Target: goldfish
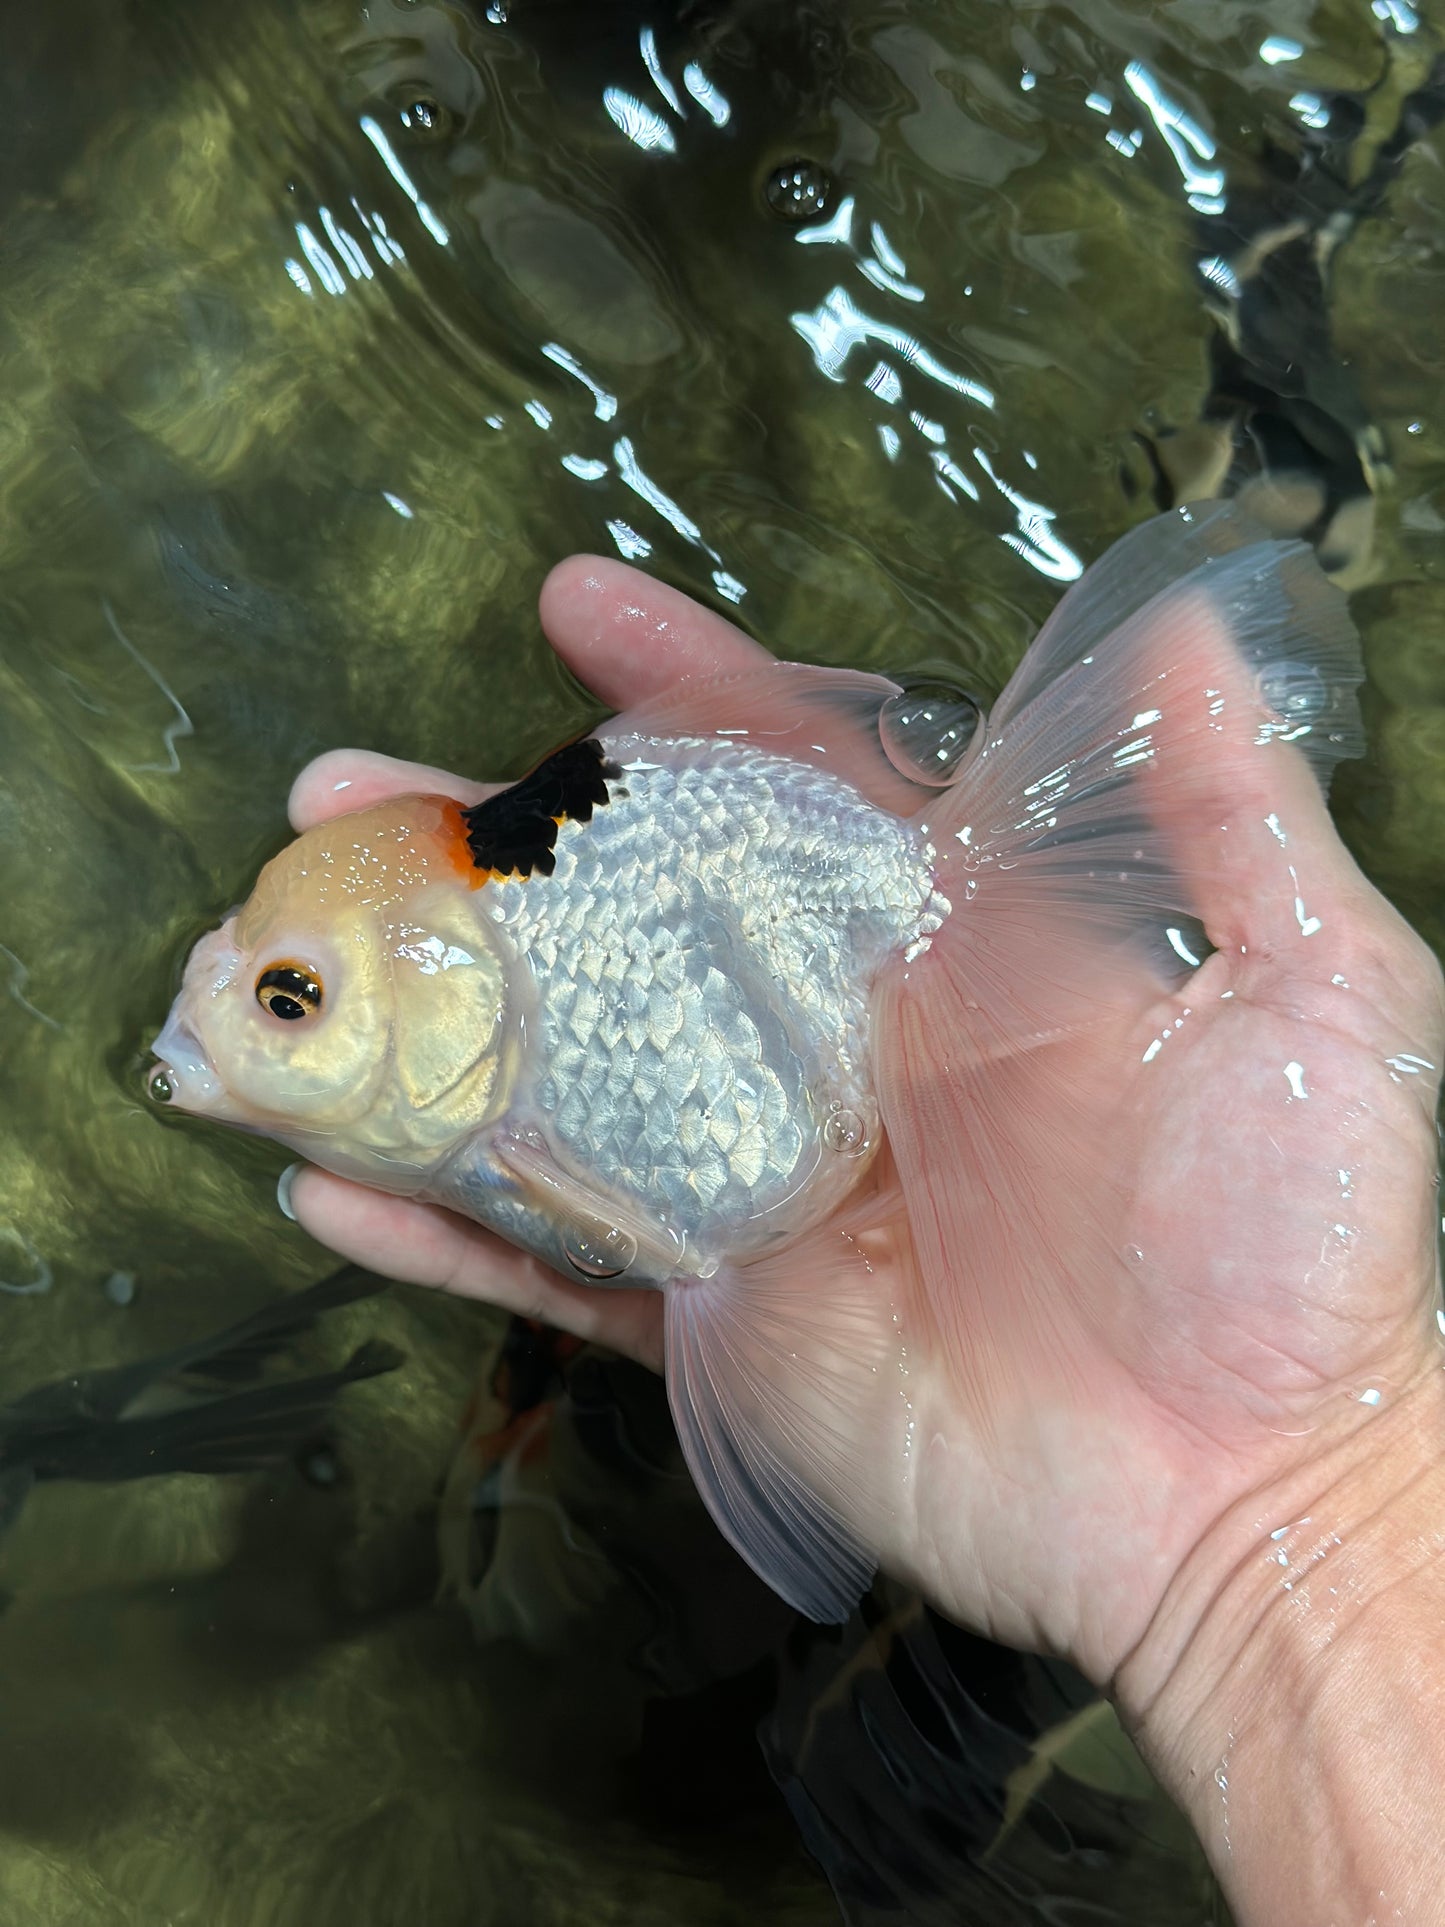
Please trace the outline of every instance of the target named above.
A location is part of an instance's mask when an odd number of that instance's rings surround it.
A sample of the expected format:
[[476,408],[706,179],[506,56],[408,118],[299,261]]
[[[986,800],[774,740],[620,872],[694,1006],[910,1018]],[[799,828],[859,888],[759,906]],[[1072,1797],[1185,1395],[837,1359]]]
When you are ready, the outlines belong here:
[[[612,720],[468,809],[437,794],[394,798],[309,829],[264,867],[247,902],[195,945],[155,1052],[152,1094],[195,1115],[271,1136],[333,1173],[471,1217],[573,1280],[662,1291],[668,1395],[688,1466],[723,1532],[784,1599],[819,1621],[844,1618],[870,1579],[877,1553],[842,1516],[829,1406],[864,1343],[880,1397],[898,1399],[898,1361],[877,1351],[878,1320],[849,1312],[839,1280],[867,1293],[870,1229],[881,1211],[901,1211],[917,1253],[930,1328],[965,1348],[956,1281],[980,1192],[962,1181],[963,1153],[987,1167],[977,1072],[1091,1023],[1125,982],[1158,999],[1199,963],[1207,944],[1191,918],[1199,881],[1177,831],[1194,806],[1198,745],[1224,727],[1302,749],[1321,779],[1359,747],[1357,646],[1343,601],[1304,542],[1277,540],[1233,504],[1216,502],[1140,524],[1070,587],[973,733],[883,676],[779,661],[719,679],[694,678]],[[912,1305],[892,1308],[904,1338],[920,1316]]]

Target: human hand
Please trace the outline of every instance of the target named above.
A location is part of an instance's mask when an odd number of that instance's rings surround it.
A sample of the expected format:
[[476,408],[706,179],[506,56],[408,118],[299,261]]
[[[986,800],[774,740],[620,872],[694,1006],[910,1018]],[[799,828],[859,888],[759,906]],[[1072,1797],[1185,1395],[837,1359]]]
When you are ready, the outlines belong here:
[[[1218,951],[1174,993],[1132,1000],[1027,1060],[1001,1060],[981,1073],[980,1137],[960,1152],[978,1164],[994,1200],[958,1261],[958,1287],[977,1346],[971,1364],[922,1334],[909,1348],[914,1451],[905,1490],[857,1489],[863,1536],[949,1615],[1011,1643],[1062,1652],[1145,1716],[1227,1580],[1282,1527],[1317,1514],[1323,1493],[1340,1517],[1378,1491],[1381,1466],[1407,1481],[1440,1440],[1433,1217],[1435,1072],[1445,1043],[1439,972],[1428,952],[1360,874],[1338,840],[1303,759],[1272,744],[1268,795],[1254,796],[1225,749],[1192,793],[1201,824],[1238,826],[1200,912]],[[462,1219],[305,1169],[290,1193],[297,1219],[322,1242],[379,1270],[541,1317],[659,1367],[663,1353],[660,1295],[571,1284]],[[629,707],[686,677],[747,669],[763,652],[726,622],[622,565],[578,557],[552,574],[542,597],[543,623],[561,656],[608,705]],[[485,790],[439,772],[352,751],[314,762],[292,792],[296,828],[419,787],[475,802]],[[865,1250],[880,1322],[896,1304],[921,1305],[913,1240],[887,1178],[884,1170],[844,1206],[851,1240]],[[877,1419],[876,1386],[859,1378],[855,1426],[863,1443]]]

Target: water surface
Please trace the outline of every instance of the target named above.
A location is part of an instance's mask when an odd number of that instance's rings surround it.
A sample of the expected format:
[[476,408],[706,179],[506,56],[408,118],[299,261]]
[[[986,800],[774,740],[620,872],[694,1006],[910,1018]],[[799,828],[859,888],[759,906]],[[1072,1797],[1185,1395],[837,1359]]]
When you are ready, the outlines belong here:
[[[550,564],[579,548],[623,554],[728,613],[786,655],[890,670],[944,668],[991,694],[1065,584],[1127,527],[1176,495],[1240,487],[1319,540],[1352,593],[1366,648],[1370,754],[1338,783],[1340,825],[1367,870],[1440,945],[1444,803],[1445,225],[1437,42],[1404,0],[1295,0],[1268,7],[856,0],[856,4],[227,4],[0,4],[0,990],[0,1394],[176,1342],[331,1268],[274,1208],[279,1153],[148,1111],[136,1076],[186,950],[283,839],[289,779],[315,751],[343,742],[509,777],[598,713],[542,644],[534,599]],[[893,1659],[897,1601],[838,1638],[798,1633],[712,1538],[676,1469],[653,1391],[590,1359],[481,1554],[436,1516],[461,1411],[502,1335],[490,1313],[409,1291],[340,1313],[293,1354],[313,1368],[377,1331],[406,1350],[404,1369],[344,1396],[327,1473],[42,1490],[0,1546],[6,1739],[0,1754],[0,1903],[27,1923],[626,1922],[832,1921],[838,1911],[800,1826],[861,1919],[1044,1920],[1205,1921],[1213,1909],[1178,1821],[1086,1734],[1016,1815],[1003,1789],[1038,1733],[1078,1714],[1078,1685],[968,1641],[947,1646],[974,1708],[920,1766],[931,1663]],[[768,182],[802,163],[801,209]]]

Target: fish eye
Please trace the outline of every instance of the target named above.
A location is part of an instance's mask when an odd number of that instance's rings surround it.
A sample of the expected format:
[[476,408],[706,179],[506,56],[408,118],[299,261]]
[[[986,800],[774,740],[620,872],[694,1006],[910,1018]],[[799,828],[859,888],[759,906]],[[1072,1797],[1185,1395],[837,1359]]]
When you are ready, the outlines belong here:
[[319,977],[304,967],[287,961],[267,967],[256,981],[255,994],[258,1002],[270,1015],[285,1021],[295,1021],[317,1013],[321,1007],[323,992]]

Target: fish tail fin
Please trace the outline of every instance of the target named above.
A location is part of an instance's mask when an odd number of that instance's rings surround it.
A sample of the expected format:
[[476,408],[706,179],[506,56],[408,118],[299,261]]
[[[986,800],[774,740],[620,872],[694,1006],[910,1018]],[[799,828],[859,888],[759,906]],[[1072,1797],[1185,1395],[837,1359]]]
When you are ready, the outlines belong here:
[[177,1356],[180,1363],[173,1369],[214,1382],[239,1382],[256,1377],[260,1369],[288,1341],[313,1330],[320,1315],[379,1294],[387,1289],[387,1282],[355,1266],[344,1265],[308,1288],[267,1302],[243,1320],[208,1339],[202,1340]]
[[[1057,1315],[1111,1214],[1113,1130],[1123,1128],[1132,1078],[1159,1012],[1211,949],[1297,946],[1308,933],[1307,889],[1285,840],[1326,823],[1322,791],[1336,763],[1364,746],[1355,696],[1362,665],[1345,603],[1304,543],[1278,540],[1228,502],[1179,511],[1135,529],[1073,587],[1044,626],[976,738],[954,783],[917,813],[936,854],[936,887],[951,907],[925,951],[891,965],[877,989],[875,1052],[881,1106],[929,1299],[954,1358],[981,1381],[1026,1338],[1043,1353],[1060,1347]],[[1330,836],[1294,838],[1320,872],[1348,861]],[[1066,1214],[1047,1209],[1060,1190],[1088,1201],[1060,1249]],[[999,1290],[1001,1269],[1018,1289]]]
[[681,1279],[665,1287],[666,1377],[674,1417],[688,1468],[722,1533],[756,1572],[795,1609],[820,1622],[842,1622],[870,1584],[885,1531],[880,1467],[894,1497],[907,1450],[907,1408],[892,1290],[879,1290],[880,1260],[906,1238],[901,1197],[893,1180],[871,1173],[844,1211],[776,1254],[724,1269],[710,1279]]
[[90,1438],[91,1451],[82,1442],[71,1459],[57,1462],[56,1476],[112,1483],[171,1473],[211,1474],[244,1473],[272,1469],[285,1463],[300,1444],[327,1419],[338,1394],[348,1386],[394,1370],[403,1362],[403,1354],[384,1340],[367,1340],[336,1370],[300,1379],[249,1389],[156,1415],[120,1419],[98,1428]]

